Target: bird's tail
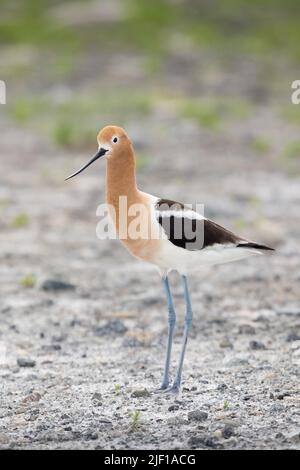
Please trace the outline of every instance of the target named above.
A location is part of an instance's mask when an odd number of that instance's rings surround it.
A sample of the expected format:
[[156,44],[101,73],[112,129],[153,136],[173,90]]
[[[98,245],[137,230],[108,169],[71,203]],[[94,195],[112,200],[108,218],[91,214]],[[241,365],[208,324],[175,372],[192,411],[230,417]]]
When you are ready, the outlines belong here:
[[275,249],[270,247],[266,245],[260,244],[253,242],[248,241],[246,242],[242,242],[237,245],[237,247],[255,249],[260,250],[271,251],[275,251]]

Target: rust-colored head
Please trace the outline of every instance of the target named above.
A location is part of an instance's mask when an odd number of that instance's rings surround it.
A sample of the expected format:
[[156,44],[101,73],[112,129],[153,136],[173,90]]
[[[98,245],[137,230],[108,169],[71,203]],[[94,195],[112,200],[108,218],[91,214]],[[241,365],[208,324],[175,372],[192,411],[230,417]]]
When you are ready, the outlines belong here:
[[105,155],[108,158],[116,158],[120,157],[125,153],[132,150],[132,144],[127,134],[123,128],[116,126],[106,126],[98,133],[97,138],[99,149],[102,148],[107,151]]
[[77,171],[65,179],[69,179],[80,173],[84,170],[95,161],[99,158],[103,156],[110,160],[119,159],[126,157],[129,153],[131,154],[133,150],[132,148],[132,144],[126,132],[121,127],[115,126],[106,126],[97,134],[98,149],[97,153],[93,156],[91,160]]

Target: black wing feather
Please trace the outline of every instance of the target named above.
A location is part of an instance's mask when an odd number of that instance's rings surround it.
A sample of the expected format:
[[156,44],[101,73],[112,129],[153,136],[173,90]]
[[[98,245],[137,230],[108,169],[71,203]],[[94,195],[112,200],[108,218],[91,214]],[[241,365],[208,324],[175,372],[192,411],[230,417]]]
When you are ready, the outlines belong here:
[[[198,250],[218,244],[224,245],[229,244],[234,245],[238,248],[250,248],[262,250],[274,250],[267,246],[248,241],[238,236],[216,223],[207,219],[198,219],[195,212],[195,218],[184,216],[184,211],[191,211],[181,203],[175,201],[164,199],[160,199],[156,204],[157,218],[159,222],[171,243],[178,247],[193,251]],[[178,212],[180,210],[180,216]]]

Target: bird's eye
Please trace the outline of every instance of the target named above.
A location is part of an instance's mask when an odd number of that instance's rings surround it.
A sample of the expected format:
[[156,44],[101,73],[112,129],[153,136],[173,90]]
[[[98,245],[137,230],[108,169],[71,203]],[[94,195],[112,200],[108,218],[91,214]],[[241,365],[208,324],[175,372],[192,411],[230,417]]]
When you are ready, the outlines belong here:
[[118,141],[118,137],[116,136],[114,137],[113,137],[112,141],[113,143],[117,143]]

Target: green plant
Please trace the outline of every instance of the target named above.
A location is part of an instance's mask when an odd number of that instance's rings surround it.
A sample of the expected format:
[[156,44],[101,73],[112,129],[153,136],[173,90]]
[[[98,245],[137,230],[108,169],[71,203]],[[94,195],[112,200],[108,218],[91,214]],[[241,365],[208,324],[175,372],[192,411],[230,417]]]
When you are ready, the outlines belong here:
[[200,125],[207,128],[215,128],[219,125],[220,121],[220,117],[216,107],[211,104],[207,103],[193,102],[187,100],[181,108],[181,116],[185,117],[194,121]]
[[295,140],[295,141],[288,143],[284,150],[282,154],[283,158],[292,159],[299,157],[300,157],[300,140]]
[[34,287],[36,283],[36,277],[32,274],[28,274],[21,278],[20,283],[23,287],[30,288]]
[[225,398],[223,405],[223,409],[226,410],[230,407],[229,401],[226,399]]
[[256,153],[263,154],[267,153],[270,151],[271,147],[271,145],[269,141],[266,137],[260,136],[258,136],[252,139],[251,145],[253,149]]
[[75,136],[74,129],[71,122],[66,120],[66,121],[59,122],[59,123],[55,125],[53,132],[53,137],[56,144],[63,146],[70,146],[74,141]]
[[130,418],[131,416],[131,421],[130,428],[133,432],[134,431],[138,429],[140,425],[141,415],[141,411],[139,410],[134,410],[129,413]]
[[28,225],[29,223],[29,217],[25,212],[21,212],[18,214],[12,219],[11,224],[12,226],[16,228],[20,228]]

